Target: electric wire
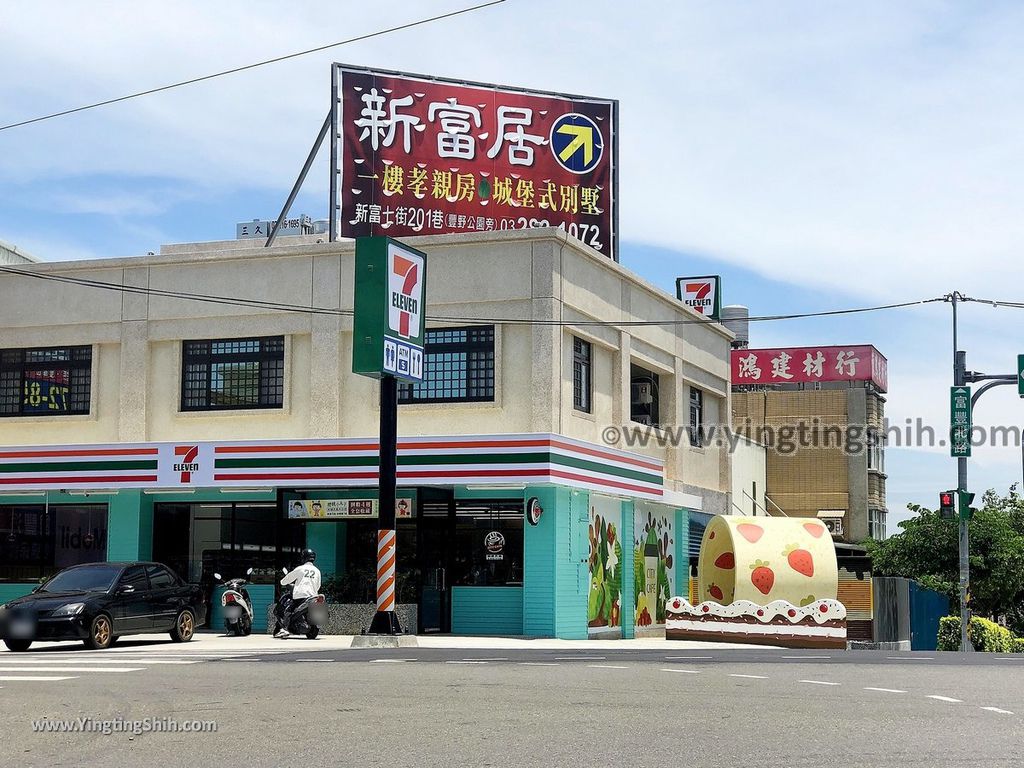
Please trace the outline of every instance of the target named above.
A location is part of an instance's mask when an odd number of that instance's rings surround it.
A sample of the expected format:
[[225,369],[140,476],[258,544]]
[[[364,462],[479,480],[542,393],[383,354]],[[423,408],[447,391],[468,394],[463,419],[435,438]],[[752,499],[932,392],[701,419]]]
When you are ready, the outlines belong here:
[[[353,316],[353,310],[328,307],[307,306],[264,300],[127,285],[65,275],[52,274],[10,266],[0,266],[0,272],[27,278],[58,282],[102,290],[183,300],[270,310],[300,314],[344,316]],[[653,320],[623,320],[619,321],[535,319],[527,318],[489,318],[446,315],[427,315],[425,320],[433,322],[459,322],[492,323],[498,325],[518,325],[564,327],[619,327],[674,326],[712,324],[712,320],[705,318]],[[765,322],[857,314],[892,310],[945,301],[944,296],[875,306],[796,313],[747,317],[748,322]]]
[[202,82],[334,48],[409,29],[476,11],[505,2],[507,0],[489,0],[491,1],[365,34],[340,41],[209,74],[117,97],[0,126],[0,131],[7,130],[101,107]]

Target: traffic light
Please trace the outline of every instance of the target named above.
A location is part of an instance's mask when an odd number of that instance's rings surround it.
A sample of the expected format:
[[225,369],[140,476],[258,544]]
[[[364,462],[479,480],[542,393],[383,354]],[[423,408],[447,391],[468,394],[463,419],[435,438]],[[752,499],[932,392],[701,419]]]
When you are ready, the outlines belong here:
[[940,514],[943,519],[953,519],[956,515],[956,491],[952,490],[940,492],[940,503],[939,508]]
[[974,493],[961,490],[959,493],[959,516],[962,521],[970,521],[973,517],[976,511],[971,505],[975,497]]

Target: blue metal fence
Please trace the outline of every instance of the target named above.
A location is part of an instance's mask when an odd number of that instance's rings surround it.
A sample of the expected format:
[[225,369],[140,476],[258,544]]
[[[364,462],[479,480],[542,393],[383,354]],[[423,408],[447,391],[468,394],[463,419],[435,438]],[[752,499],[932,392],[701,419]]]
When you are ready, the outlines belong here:
[[949,600],[946,596],[921,586],[912,580],[910,586],[911,642],[912,650],[934,651],[937,646],[937,637],[940,618],[949,614]]

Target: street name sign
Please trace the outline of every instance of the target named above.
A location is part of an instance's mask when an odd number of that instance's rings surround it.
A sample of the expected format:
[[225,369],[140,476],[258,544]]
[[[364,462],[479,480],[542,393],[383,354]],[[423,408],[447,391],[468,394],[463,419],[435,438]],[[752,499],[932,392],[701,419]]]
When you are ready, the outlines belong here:
[[962,386],[958,387],[954,386],[951,390],[950,409],[951,416],[950,425],[950,443],[951,457],[971,457],[972,408],[970,387]]

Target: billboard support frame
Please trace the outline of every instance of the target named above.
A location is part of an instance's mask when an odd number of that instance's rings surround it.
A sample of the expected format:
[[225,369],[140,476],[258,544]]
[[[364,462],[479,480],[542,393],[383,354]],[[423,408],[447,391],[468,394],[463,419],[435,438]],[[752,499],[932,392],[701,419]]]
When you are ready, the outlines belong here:
[[325,137],[331,123],[331,115],[329,114],[321,128],[311,150],[295,183],[292,188],[286,201],[269,235],[264,247],[271,247],[282,225],[285,220],[296,197],[305,180],[308,173],[314,161],[322,146]]

